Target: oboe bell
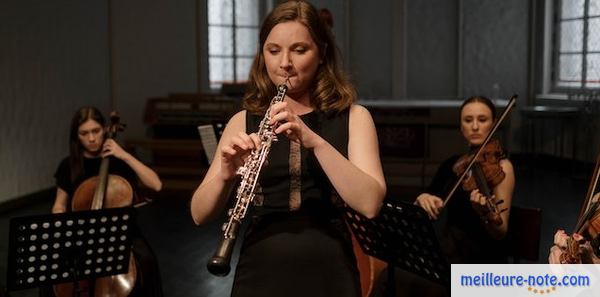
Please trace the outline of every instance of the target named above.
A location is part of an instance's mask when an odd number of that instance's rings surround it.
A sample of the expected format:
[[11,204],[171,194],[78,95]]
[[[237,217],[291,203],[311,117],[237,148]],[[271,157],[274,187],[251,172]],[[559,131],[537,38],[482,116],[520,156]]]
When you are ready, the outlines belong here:
[[230,230],[233,237],[223,237],[222,240],[213,256],[207,264],[207,268],[210,273],[217,276],[224,276],[228,275],[231,269],[230,265],[231,259],[232,254],[236,239],[239,226],[239,223],[234,221],[230,224],[231,229]]

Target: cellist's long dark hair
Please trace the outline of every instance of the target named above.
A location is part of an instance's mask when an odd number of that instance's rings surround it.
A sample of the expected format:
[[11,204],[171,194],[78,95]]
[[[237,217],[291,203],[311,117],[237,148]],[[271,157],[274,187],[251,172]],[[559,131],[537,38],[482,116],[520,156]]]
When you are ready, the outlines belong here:
[[84,148],[78,136],[79,127],[88,120],[92,120],[104,127],[106,122],[101,112],[96,107],[81,107],[75,114],[72,119],[70,129],[69,143],[70,155],[69,154],[71,177],[71,182],[75,183],[84,173],[83,170],[83,152]]

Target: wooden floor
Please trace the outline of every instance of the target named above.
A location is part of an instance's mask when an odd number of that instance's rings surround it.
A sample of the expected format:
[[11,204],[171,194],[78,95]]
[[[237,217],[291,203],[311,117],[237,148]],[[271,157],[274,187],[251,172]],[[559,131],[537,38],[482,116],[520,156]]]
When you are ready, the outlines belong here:
[[[220,221],[199,228],[193,224],[189,211],[190,191],[170,194],[166,193],[152,203],[138,209],[138,222],[143,234],[147,239],[157,256],[160,268],[165,296],[170,297],[198,296],[211,297],[229,296],[233,272],[226,278],[211,276],[206,269],[206,262],[213,253],[220,236]],[[515,205],[541,208],[543,212],[542,230],[540,246],[540,263],[547,261],[547,251],[551,245],[554,232],[558,227],[570,230],[575,224],[575,219],[585,193],[591,173],[591,166],[577,167],[568,163],[557,167],[554,162],[546,162],[541,159],[514,156],[513,160],[516,170],[517,183],[514,200]],[[49,212],[53,196],[46,201],[8,212],[0,213],[0,288],[4,289],[6,282],[6,272],[8,225],[10,218],[34,214],[44,214]],[[37,296],[37,289],[10,292],[10,296]],[[394,189],[399,193],[389,193],[394,196],[404,196],[401,189]],[[234,265],[237,259],[231,261]]]

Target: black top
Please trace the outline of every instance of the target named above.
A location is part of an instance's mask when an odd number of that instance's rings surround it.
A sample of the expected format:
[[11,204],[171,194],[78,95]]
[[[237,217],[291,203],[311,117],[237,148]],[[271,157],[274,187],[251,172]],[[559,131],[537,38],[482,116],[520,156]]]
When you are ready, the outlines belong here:
[[[56,186],[64,190],[69,196],[69,201],[68,205],[71,205],[70,201],[76,189],[82,182],[91,177],[99,175],[98,174],[102,158],[83,158],[83,175],[75,180],[75,182],[71,182],[71,170],[69,157],[65,157],[60,163],[54,175],[56,182]],[[137,182],[137,175],[129,165],[118,158],[110,157],[109,168],[109,174],[114,174],[119,175],[126,179],[132,186],[135,193]]]
[[[298,143],[293,142],[283,135],[278,135],[278,140],[272,143],[267,163],[259,175],[259,188],[255,203],[256,214],[261,215],[276,212],[282,212],[297,211],[324,214],[335,210],[332,196],[335,196],[334,189],[315,156],[313,152],[304,148]],[[322,137],[343,155],[347,158],[349,112],[345,111],[337,115],[329,115],[314,111],[300,117],[310,129]],[[257,131],[263,116],[247,113],[247,129],[249,133]],[[300,203],[289,202],[295,191],[299,192]],[[299,167],[293,169],[292,160],[296,156],[300,157]]]
[[[446,205],[447,217],[446,229],[442,239],[442,245],[445,251],[448,255],[451,263],[506,263],[506,252],[503,246],[503,240],[498,241],[490,237],[478,215],[473,208],[470,202],[470,192],[466,192],[459,186],[454,195]],[[455,155],[444,161],[438,169],[429,187],[427,192],[444,199],[458,178],[451,168],[461,156]]]

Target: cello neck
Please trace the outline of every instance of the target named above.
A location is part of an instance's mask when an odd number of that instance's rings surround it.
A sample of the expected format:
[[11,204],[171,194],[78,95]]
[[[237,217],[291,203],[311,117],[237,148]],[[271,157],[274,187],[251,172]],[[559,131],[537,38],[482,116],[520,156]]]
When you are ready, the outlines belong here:
[[105,194],[106,192],[108,181],[109,157],[107,157],[102,159],[99,171],[98,179],[99,178],[97,186],[95,190],[92,202],[91,210],[95,210],[102,209],[103,207]]
[[[104,200],[106,196],[108,182],[109,156],[102,159],[98,175],[98,183],[96,188],[94,194],[91,206],[91,210],[97,210],[103,208]],[[110,124],[107,128],[106,135],[106,139],[115,139],[118,131],[123,131],[124,125],[120,121],[120,117],[117,112],[112,111],[110,117]]]

